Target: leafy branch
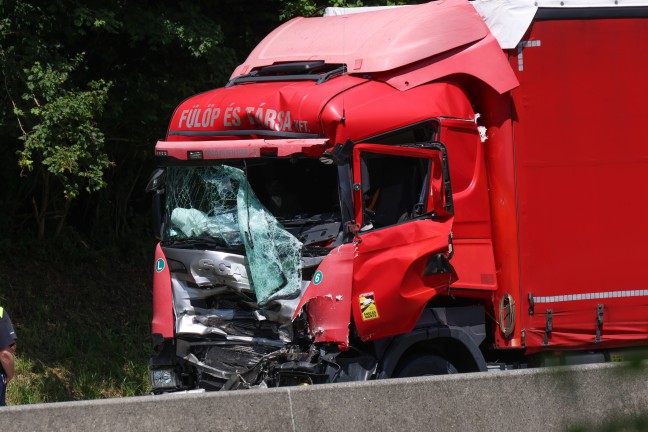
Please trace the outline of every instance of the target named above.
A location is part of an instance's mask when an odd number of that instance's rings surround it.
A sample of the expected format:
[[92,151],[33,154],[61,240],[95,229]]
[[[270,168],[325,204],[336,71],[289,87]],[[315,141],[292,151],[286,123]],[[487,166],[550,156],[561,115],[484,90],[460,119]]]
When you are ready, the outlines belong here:
[[[97,120],[103,113],[111,83],[102,80],[88,81],[86,89],[78,89],[68,84],[69,76],[82,63],[83,53],[67,62],[56,66],[34,62],[32,67],[24,70],[27,90],[22,96],[24,107],[20,107],[16,102],[12,100],[22,134],[23,147],[17,151],[19,166],[25,171],[32,172],[35,167],[42,168],[42,197],[49,197],[51,185],[48,176],[54,176],[62,186],[62,192],[66,203],[60,219],[64,220],[69,208],[69,202],[78,196],[81,190],[95,192],[105,187],[104,173],[111,164],[104,150],[105,135],[97,126]],[[34,202],[36,216],[39,227],[39,237],[44,236],[45,216],[50,199],[41,199],[40,209]],[[33,125],[28,131],[25,127],[27,123]]]

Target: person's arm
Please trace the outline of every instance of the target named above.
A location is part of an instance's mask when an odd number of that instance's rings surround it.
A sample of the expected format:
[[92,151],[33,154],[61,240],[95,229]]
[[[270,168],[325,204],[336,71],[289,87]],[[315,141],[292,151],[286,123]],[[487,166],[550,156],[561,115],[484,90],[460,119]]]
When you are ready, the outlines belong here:
[[5,372],[5,384],[9,382],[13,378],[14,374],[14,362],[15,364],[14,357],[15,345],[6,348],[0,351],[0,363]]

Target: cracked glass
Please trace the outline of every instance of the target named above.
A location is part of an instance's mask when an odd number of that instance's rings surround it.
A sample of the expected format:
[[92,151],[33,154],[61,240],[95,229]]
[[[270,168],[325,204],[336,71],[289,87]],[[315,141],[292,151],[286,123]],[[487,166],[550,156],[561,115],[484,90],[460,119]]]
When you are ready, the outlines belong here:
[[251,276],[251,284],[257,298],[258,305],[263,306],[275,299],[291,298],[299,294],[301,281],[301,268],[300,264],[302,243],[285,229],[273,214],[260,202],[242,170],[233,166],[221,165],[201,167],[168,167],[166,180],[167,210],[171,222],[167,231],[169,241],[186,241],[197,240],[226,247],[244,247]]

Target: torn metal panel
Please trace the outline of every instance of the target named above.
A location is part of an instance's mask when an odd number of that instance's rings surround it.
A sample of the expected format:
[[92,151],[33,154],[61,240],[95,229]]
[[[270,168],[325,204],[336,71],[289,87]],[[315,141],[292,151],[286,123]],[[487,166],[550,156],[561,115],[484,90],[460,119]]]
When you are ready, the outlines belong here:
[[298,314],[304,305],[307,305],[309,330],[315,342],[334,342],[343,350],[348,349],[349,341],[349,326],[351,318],[351,303],[353,264],[356,247],[352,244],[345,244],[336,248],[323,259],[307,288],[296,311]]
[[[278,326],[277,335],[281,335],[281,325],[290,321],[299,299],[276,300],[272,302],[272,310],[258,309],[247,276],[244,257],[224,252],[176,249],[166,247],[164,251],[169,261],[181,263],[186,272],[172,272],[172,281],[174,308],[176,319],[176,332],[180,334],[228,334],[224,329],[219,329],[217,325],[236,320],[256,323],[273,322]],[[206,269],[205,262],[210,264]]]
[[[164,247],[163,250],[168,262],[173,266],[172,278],[194,284],[213,288],[226,286],[242,292],[251,292],[247,270],[247,263],[244,256],[240,254],[218,251],[187,249]],[[209,291],[203,289],[198,291],[205,293]]]

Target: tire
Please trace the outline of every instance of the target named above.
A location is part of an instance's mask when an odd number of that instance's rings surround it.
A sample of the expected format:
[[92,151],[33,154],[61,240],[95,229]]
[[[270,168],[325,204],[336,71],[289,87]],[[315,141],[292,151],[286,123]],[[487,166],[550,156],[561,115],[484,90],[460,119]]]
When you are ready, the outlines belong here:
[[397,377],[413,377],[439,375],[454,374],[459,372],[454,365],[444,358],[440,356],[432,354],[425,354],[410,358],[403,363],[394,376]]

